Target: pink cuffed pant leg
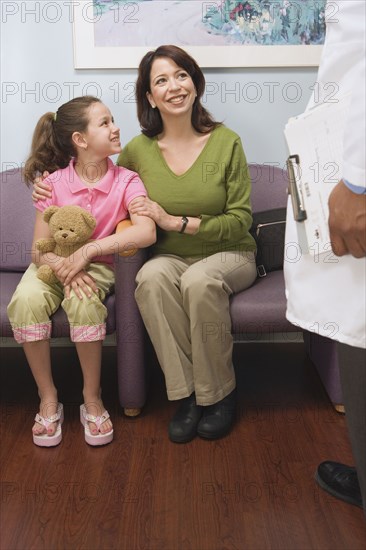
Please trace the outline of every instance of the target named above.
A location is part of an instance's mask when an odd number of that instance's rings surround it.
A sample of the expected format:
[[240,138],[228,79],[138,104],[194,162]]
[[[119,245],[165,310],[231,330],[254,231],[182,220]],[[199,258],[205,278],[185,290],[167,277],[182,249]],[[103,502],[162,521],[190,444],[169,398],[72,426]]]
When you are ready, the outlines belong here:
[[64,298],[64,290],[61,283],[50,285],[43,283],[36,275],[37,267],[32,263],[23,276],[8,306],[8,316],[12,326],[15,339],[19,343],[40,341],[51,338],[51,323],[50,318],[60,306],[65,310],[70,324],[71,341],[84,342],[103,340],[106,332],[105,325],[107,310],[102,302],[114,286],[114,270],[107,265],[94,263],[89,266],[88,273],[95,281],[99,290],[99,295],[93,293],[91,299],[84,295],[81,301],[72,290],[69,299]]

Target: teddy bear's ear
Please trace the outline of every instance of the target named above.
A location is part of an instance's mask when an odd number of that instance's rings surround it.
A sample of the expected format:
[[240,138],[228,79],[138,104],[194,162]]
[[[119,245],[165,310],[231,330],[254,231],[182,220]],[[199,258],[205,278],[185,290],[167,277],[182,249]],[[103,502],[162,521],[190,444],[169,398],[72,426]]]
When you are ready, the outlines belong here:
[[59,210],[59,207],[54,205],[53,205],[44,210],[43,217],[43,218],[45,222],[49,222],[49,221],[54,214]]
[[83,210],[82,215],[87,226],[91,228],[92,229],[94,229],[96,225],[96,221],[94,217],[88,212],[85,210]]

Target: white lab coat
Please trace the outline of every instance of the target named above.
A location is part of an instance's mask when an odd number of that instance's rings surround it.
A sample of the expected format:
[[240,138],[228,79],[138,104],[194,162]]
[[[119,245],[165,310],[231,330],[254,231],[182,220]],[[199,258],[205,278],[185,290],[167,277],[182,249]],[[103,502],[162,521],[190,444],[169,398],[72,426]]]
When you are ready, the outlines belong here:
[[[286,241],[284,269],[285,274],[287,303],[287,317],[289,321],[305,329],[355,347],[366,348],[366,280],[365,259],[357,259],[349,255],[338,258],[330,252],[326,254],[299,254],[297,231],[292,209],[291,201],[289,200],[286,229]],[[307,109],[311,109],[318,101],[323,103],[336,88],[333,83],[339,86],[338,97],[350,91],[352,95],[350,111],[344,137],[344,155],[342,173],[342,177],[357,186],[366,186],[365,165],[365,0],[352,1],[348,0],[340,1],[328,0],[327,13],[327,33],[318,75],[317,83]]]

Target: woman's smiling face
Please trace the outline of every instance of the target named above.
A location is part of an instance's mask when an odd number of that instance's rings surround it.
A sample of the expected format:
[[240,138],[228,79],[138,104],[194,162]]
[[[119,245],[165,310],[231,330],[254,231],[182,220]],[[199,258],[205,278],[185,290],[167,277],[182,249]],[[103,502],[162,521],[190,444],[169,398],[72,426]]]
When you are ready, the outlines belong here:
[[178,66],[174,61],[167,57],[160,57],[155,59],[152,65],[150,75],[150,92],[147,92],[147,97],[152,107],[158,108],[161,115],[184,114],[192,111],[192,107],[196,97],[196,90],[193,82],[186,70]]

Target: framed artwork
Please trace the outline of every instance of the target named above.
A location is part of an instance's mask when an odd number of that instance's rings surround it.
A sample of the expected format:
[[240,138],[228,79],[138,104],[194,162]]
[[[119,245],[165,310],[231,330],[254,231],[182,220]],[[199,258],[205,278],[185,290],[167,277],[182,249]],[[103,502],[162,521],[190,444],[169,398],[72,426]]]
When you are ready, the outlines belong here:
[[314,66],[318,65],[325,34],[325,20],[335,16],[336,4],[329,3],[326,7],[326,0],[116,0],[74,0],[74,65],[76,69],[109,68],[136,68],[144,53],[163,44],[174,44],[183,48],[193,56],[201,67],[269,67]]

